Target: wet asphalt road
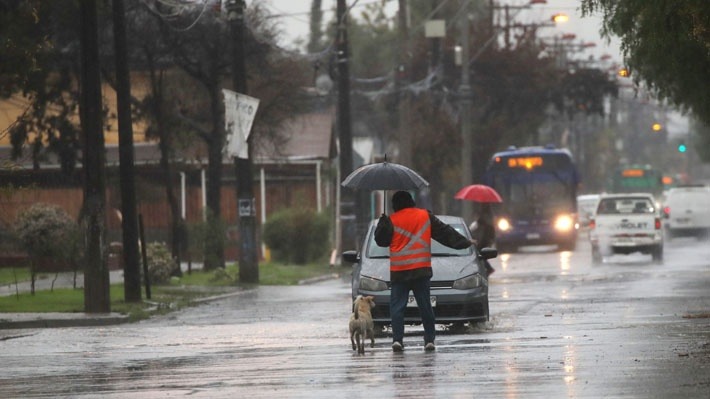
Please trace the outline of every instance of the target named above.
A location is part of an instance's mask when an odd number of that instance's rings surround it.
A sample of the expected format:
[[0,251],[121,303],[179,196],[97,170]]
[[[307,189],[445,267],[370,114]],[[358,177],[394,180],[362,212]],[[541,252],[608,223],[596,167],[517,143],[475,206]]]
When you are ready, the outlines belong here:
[[667,243],[664,265],[651,264],[650,256],[636,255],[608,258],[603,265],[591,265],[588,245],[583,239],[575,252],[555,252],[546,247],[530,248],[521,253],[501,256],[492,262],[497,271],[490,280],[491,321],[462,331],[438,331],[436,352],[423,352],[421,328],[408,326],[404,353],[392,353],[390,336],[378,337],[375,349],[367,347],[365,355],[358,355],[351,349],[346,326],[351,304],[348,278],[295,287],[262,287],[239,295],[142,322],[114,326],[0,331],[0,398],[64,397],[139,398],[183,397],[216,398],[625,398],[709,398],[710,390],[710,245],[689,239]]

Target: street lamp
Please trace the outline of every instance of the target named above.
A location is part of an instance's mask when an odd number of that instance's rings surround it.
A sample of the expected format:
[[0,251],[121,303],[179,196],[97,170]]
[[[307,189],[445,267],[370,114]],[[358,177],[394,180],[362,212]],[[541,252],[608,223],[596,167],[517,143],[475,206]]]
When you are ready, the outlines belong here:
[[569,17],[567,14],[561,13],[555,13],[551,18],[551,20],[555,23],[565,23],[569,21]]

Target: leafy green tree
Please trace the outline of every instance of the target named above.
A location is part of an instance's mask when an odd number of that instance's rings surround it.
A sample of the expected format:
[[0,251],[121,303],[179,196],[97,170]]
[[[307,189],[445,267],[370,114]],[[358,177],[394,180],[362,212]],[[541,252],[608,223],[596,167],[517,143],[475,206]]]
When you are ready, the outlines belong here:
[[[181,73],[162,74],[167,79],[162,83],[172,85],[169,98],[164,95],[167,86],[160,87],[154,83],[146,112],[152,113],[150,133],[165,134],[167,121],[179,122],[178,129],[203,142],[207,149],[207,205],[209,222],[215,226],[206,230],[205,243],[205,268],[212,269],[224,266],[224,235],[219,233],[223,224],[221,213],[221,192],[223,169],[223,148],[226,140],[223,120],[224,111],[222,89],[232,87],[230,76],[232,63],[230,49],[232,40],[226,15],[211,7],[204,9],[202,5],[184,9],[178,15],[159,3],[147,8],[157,20],[159,29],[154,40],[161,40],[161,49],[170,68],[177,68]],[[251,147],[284,141],[276,128],[302,106],[300,87],[305,81],[304,65],[294,61],[291,56],[275,46],[277,30],[260,6],[254,4],[245,15],[247,30],[245,46],[249,95],[259,98],[260,103],[250,140]],[[161,125],[156,117],[160,110],[167,111]],[[135,41],[145,40],[143,35],[137,35]]]
[[79,93],[78,89],[79,55],[78,31],[72,27],[78,26],[78,9],[73,1],[60,1],[50,2],[25,0],[4,3],[4,9],[0,16],[0,40],[3,44],[3,50],[0,54],[0,99],[15,96],[27,102],[27,106],[18,120],[8,128],[13,149],[12,158],[21,157],[28,143],[36,169],[46,148],[59,156],[62,171],[68,175],[73,173],[77,159],[77,151],[80,147],[78,122],[75,117],[78,110]]
[[582,11],[587,15],[602,11],[604,20],[602,33],[608,37],[617,35],[621,40],[621,48],[632,76],[636,82],[642,82],[657,94],[660,99],[666,99],[686,110],[692,111],[700,121],[710,124],[710,27],[710,2],[703,0],[582,0]]

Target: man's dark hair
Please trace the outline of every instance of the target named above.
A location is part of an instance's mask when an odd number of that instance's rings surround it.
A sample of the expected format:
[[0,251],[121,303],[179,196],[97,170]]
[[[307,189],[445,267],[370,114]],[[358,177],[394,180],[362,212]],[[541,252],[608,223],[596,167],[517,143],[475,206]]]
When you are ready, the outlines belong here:
[[402,209],[408,208],[415,207],[415,202],[410,193],[406,191],[398,191],[393,195],[392,200],[392,206],[394,211],[396,212]]

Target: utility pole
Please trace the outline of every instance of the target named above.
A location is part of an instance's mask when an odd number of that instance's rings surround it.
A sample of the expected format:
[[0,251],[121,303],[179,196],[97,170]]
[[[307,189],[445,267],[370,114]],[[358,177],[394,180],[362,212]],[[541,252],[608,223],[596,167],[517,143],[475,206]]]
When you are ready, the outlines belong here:
[[138,254],[138,232],[135,185],[134,178],[134,152],[132,122],[130,103],[130,81],[127,54],[125,23],[125,14],[123,0],[113,0],[113,22],[115,53],[117,97],[117,107],[119,138],[119,148],[122,228],[124,271],[124,297],[126,302],[141,302],[141,277]]
[[109,271],[107,262],[108,258],[106,242],[106,218],[104,137],[102,126],[102,105],[98,34],[98,22],[96,0],[80,0],[81,87],[80,102],[80,117],[83,141],[82,160],[84,175],[84,195],[82,225],[84,229],[85,250],[84,295],[84,309],[86,313],[110,313]]
[[[256,236],[256,219],[251,156],[251,145],[249,148],[247,158],[234,157],[238,204],[240,244],[239,257],[239,276],[240,282],[251,283],[258,283],[259,277]],[[228,16],[233,41],[232,48],[232,77],[234,90],[238,93],[247,94],[246,68],[245,59],[244,11],[246,6],[244,0],[229,0],[227,4]]]
[[[337,0],[336,21],[337,48],[336,59],[338,75],[338,84],[337,124],[339,143],[339,166],[341,179],[347,177],[353,170],[353,162],[350,105],[350,86],[349,63],[347,28],[347,15],[346,0]],[[355,198],[355,194],[351,189],[341,186],[340,210],[341,224],[341,249],[352,248],[356,245],[357,233],[356,215],[359,214]]]
[[397,56],[397,70],[398,108],[398,131],[399,153],[399,163],[412,168],[412,140],[409,123],[409,96],[406,88],[408,81],[409,69],[408,56],[409,58],[408,41],[407,10],[407,0],[399,0],[398,22],[399,44],[399,48],[396,52]]
[[[469,81],[469,18],[468,14],[469,0],[463,0],[463,16],[461,24],[461,53],[462,57],[461,70],[461,82],[459,90],[460,106],[462,144],[461,149],[461,187],[473,184],[472,177],[472,135],[471,121],[472,93]],[[469,224],[472,220],[472,204],[468,201],[461,201],[463,219]]]

